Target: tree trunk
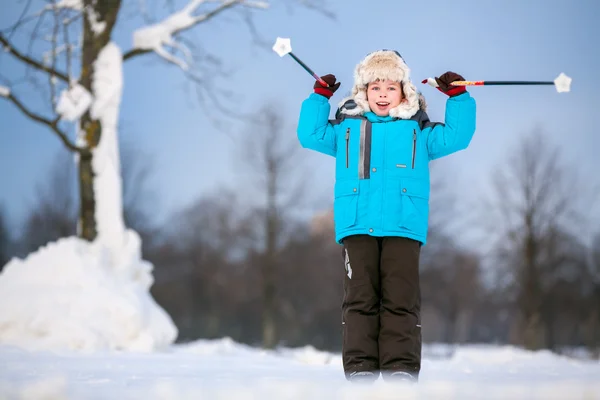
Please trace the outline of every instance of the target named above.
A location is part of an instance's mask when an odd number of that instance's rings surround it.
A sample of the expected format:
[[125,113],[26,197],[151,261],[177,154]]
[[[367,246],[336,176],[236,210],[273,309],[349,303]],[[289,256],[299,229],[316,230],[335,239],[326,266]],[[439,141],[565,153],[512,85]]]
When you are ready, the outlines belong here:
[[444,341],[449,344],[454,344],[456,341],[456,324],[458,316],[458,312],[457,308],[455,304],[451,304],[451,308],[447,309],[447,313],[445,323],[445,328]]
[[[83,21],[83,34],[81,75],[80,84],[90,92],[94,93],[92,85],[94,64],[101,50],[110,42],[112,30],[116,21],[121,1],[117,0],[98,1],[94,0],[84,0]],[[86,150],[79,158],[80,208],[79,236],[89,241],[93,241],[97,237],[96,204],[96,195],[94,191],[94,184],[95,174],[93,168],[93,155],[92,151],[98,144],[101,138],[102,128],[100,121],[92,118],[89,110],[82,115],[80,120],[79,135],[80,141],[85,142]],[[96,14],[96,22],[105,22],[104,30],[99,33],[94,32],[89,16]]]
[[267,235],[267,246],[263,263],[262,262],[263,274],[263,347],[270,349],[275,348],[277,339],[276,337],[275,312],[275,251],[274,247],[275,241],[275,233],[273,227],[272,217],[269,215],[267,218],[267,224],[268,228]]
[[80,185],[79,189],[80,197],[80,220],[78,234],[83,238],[89,241],[93,241],[96,237],[97,233],[95,219],[95,202],[93,186],[94,173],[92,167],[92,153],[87,149],[79,158],[79,181]]
[[525,348],[531,350],[537,350],[543,347],[542,333],[543,329],[541,318],[541,300],[542,292],[540,280],[541,276],[540,266],[537,261],[539,249],[538,241],[535,235],[532,212],[525,213],[525,224],[526,233],[523,258],[525,265],[521,291],[521,309],[523,313],[524,321],[522,334]]
[[274,348],[277,342],[276,321],[275,315],[276,311],[275,306],[275,267],[277,255],[277,242],[278,222],[276,196],[277,171],[275,166],[268,160],[267,207],[265,219],[266,235],[266,242],[265,255],[263,263],[263,346],[270,349]]

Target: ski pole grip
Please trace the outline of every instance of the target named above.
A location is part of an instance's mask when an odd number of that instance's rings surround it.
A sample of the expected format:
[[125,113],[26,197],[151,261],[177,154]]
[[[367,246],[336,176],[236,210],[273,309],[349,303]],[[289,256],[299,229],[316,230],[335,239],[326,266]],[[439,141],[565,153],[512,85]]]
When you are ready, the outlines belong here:
[[314,76],[319,83],[324,87],[330,87],[330,85],[322,79],[315,74]]

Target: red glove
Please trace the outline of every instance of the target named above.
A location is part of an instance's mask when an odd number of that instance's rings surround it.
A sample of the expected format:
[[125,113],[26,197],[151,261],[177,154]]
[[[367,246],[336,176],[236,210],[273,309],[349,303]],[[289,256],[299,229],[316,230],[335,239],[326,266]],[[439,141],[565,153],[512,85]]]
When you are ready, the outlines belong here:
[[453,86],[449,84],[455,81],[464,81],[465,79],[460,75],[454,72],[448,71],[440,76],[439,78],[436,77],[435,79],[438,84],[438,90],[447,95],[451,97],[457,96],[466,92],[466,86]]
[[336,77],[332,73],[321,77],[321,79],[327,83],[330,87],[325,87],[318,81],[315,82],[314,87],[314,92],[323,96],[329,99],[340,86],[341,83],[339,82],[336,83]]

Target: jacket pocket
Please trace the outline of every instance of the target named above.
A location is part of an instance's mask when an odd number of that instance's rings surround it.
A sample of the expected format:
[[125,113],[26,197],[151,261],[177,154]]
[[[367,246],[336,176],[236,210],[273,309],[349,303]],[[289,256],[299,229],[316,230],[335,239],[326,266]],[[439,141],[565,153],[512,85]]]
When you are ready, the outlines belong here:
[[359,184],[358,180],[342,180],[335,183],[334,208],[334,219],[336,230],[347,228],[356,224],[358,210]]
[[398,226],[403,229],[413,232],[420,235],[426,235],[428,224],[430,184],[428,180],[418,179],[404,179],[400,182],[401,208],[400,217],[398,221]]

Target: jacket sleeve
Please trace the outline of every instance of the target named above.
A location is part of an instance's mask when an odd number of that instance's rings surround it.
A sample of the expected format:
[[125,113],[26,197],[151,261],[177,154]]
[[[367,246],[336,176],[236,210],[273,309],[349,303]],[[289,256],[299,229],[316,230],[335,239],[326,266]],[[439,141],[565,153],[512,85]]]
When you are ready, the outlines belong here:
[[476,127],[476,104],[474,100],[468,92],[448,99],[446,104],[445,123],[435,123],[427,122],[423,128],[427,133],[427,145],[430,161],[467,148],[474,134]]
[[335,157],[337,148],[334,127],[329,122],[330,105],[327,98],[313,92],[302,104],[297,131],[298,139],[303,147],[318,151]]

